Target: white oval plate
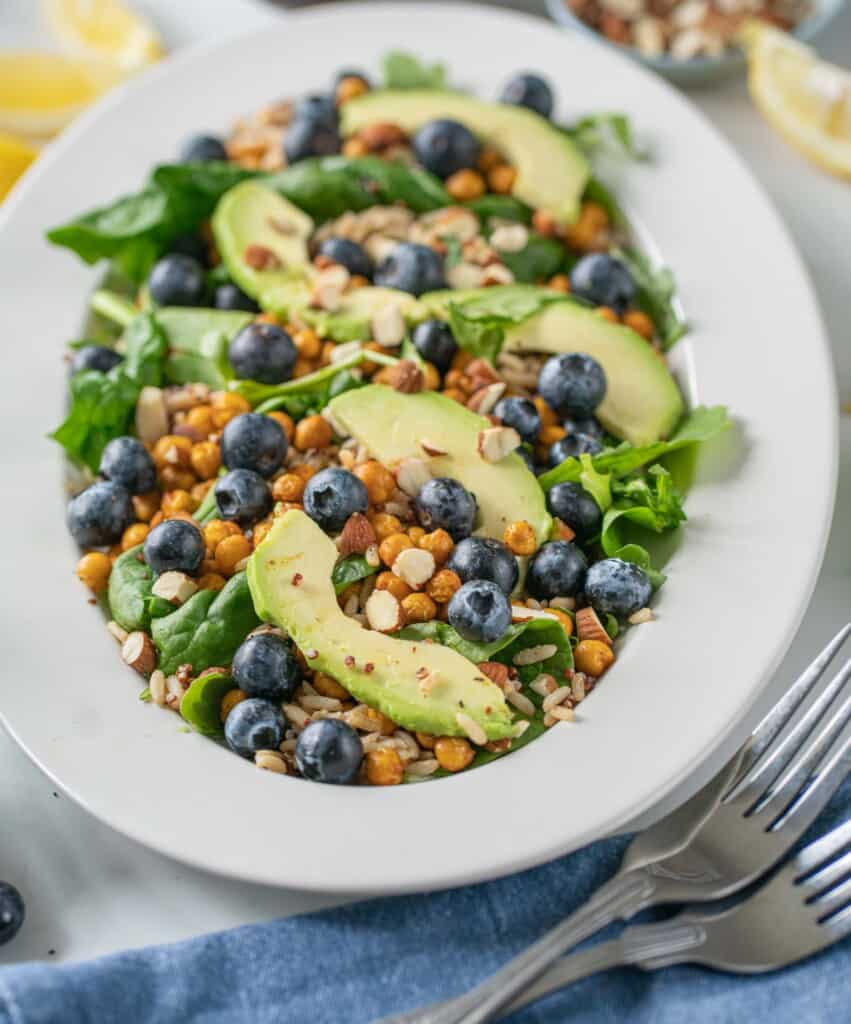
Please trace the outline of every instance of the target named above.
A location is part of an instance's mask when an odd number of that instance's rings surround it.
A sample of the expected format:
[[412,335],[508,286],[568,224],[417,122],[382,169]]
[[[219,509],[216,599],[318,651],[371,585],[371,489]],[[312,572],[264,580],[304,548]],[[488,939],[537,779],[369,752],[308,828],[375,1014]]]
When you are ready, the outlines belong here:
[[[166,854],[203,868],[253,881],[330,891],[398,891],[465,883],[533,865],[614,830],[683,780],[744,714],[786,648],[813,587],[832,507],[836,457],[833,382],[822,325],[804,270],[776,213],[735,155],[682,97],[626,59],[525,16],[456,5],[349,5],[303,12],[253,34],[185,54],[108,98],[51,148],[0,215],[0,287],[5,359],[1,411],[4,449],[2,614],[4,670],[1,713],[23,749],[70,795],[112,827]],[[448,64],[452,79],[494,98],[508,74],[531,64],[555,82],[565,117],[598,110],[623,110],[653,139],[656,161],[626,167],[619,195],[674,271],[695,329],[676,357],[705,403],[727,402],[742,425],[732,469],[719,474],[706,465],[687,505],[691,520],[658,600],[658,621],[630,632],[617,664],[571,726],[558,726],[537,742],[489,766],[445,780],[390,789],[330,787],[264,773],[203,737],[181,731],[179,719],[137,701],[138,681],[123,667],[98,611],[88,606],[73,572],[74,552],[64,527],[59,453],[44,437],[61,416],[66,382],[62,348],[77,330],[94,271],[42,240],[45,229],[139,185],[153,164],[169,160],[187,134],[225,129],[235,117],[275,98],[325,88],[336,68],[355,65],[376,71],[381,53],[402,46]]]

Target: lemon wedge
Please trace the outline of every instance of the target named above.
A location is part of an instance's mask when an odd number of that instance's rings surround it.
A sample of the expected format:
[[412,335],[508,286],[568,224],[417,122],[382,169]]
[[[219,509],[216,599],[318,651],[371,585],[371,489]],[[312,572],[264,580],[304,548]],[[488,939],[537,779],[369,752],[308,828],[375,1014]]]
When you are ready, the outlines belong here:
[[777,29],[757,21],[750,21],[742,29],[741,38],[748,54],[749,86],[753,100],[768,122],[798,151],[831,174],[851,179],[851,72],[818,59],[813,51]]
[[29,166],[37,156],[37,151],[24,141],[0,132],[0,201],[8,194],[14,184]]
[[151,24],[119,0],[43,0],[47,19],[60,41],[70,53],[83,57],[96,58],[114,61],[126,70],[134,70],[158,60],[164,54],[160,40]]

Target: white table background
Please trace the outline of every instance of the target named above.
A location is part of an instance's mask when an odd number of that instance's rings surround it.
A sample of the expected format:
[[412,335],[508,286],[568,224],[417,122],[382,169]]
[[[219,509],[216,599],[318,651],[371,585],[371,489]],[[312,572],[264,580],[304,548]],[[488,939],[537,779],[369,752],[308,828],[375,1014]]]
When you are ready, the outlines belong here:
[[[35,959],[58,961],[77,960],[136,946],[182,939],[197,934],[332,905],[334,898],[229,881],[182,866],[111,831],[57,792],[0,730],[0,877],[20,887],[27,904],[27,920],[18,938],[0,950],[0,964]],[[791,151],[755,113],[740,78],[690,93],[694,101],[739,151],[778,206],[809,267],[832,341],[842,402],[851,402],[851,329],[848,313],[851,278],[851,185],[825,176]],[[851,616],[851,416],[842,418],[842,459],[836,517],[825,563],[813,601],[788,656],[770,690],[783,688],[831,633]],[[138,5],[150,11],[173,47],[249,29],[277,12],[252,0],[147,0]],[[27,40],[32,0],[0,0],[0,48]],[[847,6],[817,46],[825,58],[851,66],[851,5]],[[777,351],[772,338],[758,337],[751,342],[764,347],[766,360],[785,359],[792,374],[796,360],[807,358],[808,338],[799,338],[793,351]],[[788,499],[805,505],[808,499],[804,467],[789,466]],[[653,815],[684,798],[720,763],[721,751]],[[835,402],[832,395],[801,395],[800,407],[788,410],[807,431],[807,407],[814,402]],[[501,4],[543,13],[542,2]],[[26,678],[6,678],[4,686],[26,686]],[[738,734],[727,743],[726,751],[748,730],[744,722]]]

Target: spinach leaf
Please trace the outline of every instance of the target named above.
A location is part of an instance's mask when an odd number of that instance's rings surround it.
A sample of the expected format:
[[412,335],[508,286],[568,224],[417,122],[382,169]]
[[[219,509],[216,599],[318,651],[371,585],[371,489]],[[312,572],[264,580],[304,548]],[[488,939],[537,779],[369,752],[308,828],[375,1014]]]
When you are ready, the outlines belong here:
[[636,160],[646,160],[648,156],[647,152],[639,147],[634,138],[630,121],[627,115],[620,113],[601,113],[584,117],[565,130],[579,148],[589,156],[602,150],[629,157]]
[[527,244],[521,251],[511,252],[497,250],[501,260],[513,274],[516,282],[533,284],[551,277],[565,267],[567,255],[564,245],[555,239],[532,233]]
[[332,580],[336,593],[340,594],[349,586],[378,572],[378,568],[371,565],[363,555],[353,554],[340,560],[336,563],[332,572]]
[[231,339],[254,318],[249,312],[229,311],[201,308],[192,309],[167,307],[156,311],[156,319],[165,332],[169,347],[169,353],[164,370],[166,381],[173,384],[200,382],[217,389],[224,388],[233,375],[227,353]]
[[495,194],[488,194],[475,199],[465,202],[466,207],[478,216],[482,221],[486,222],[492,218],[515,221],[528,225],[532,222],[532,210],[527,205],[514,197]]
[[673,346],[688,330],[688,324],[681,314],[675,296],[676,287],[673,274],[667,267],[656,268],[645,255],[631,248],[613,249],[612,254],[624,262],[629,269],[636,284],[636,305],[650,317],[656,328],[665,350]]
[[152,619],[171,613],[175,608],[170,603],[151,594],[155,576],[142,558],[143,545],[138,545],[121,554],[113,566],[108,582],[107,601],[111,617],[128,632],[147,629]]
[[529,285],[519,284],[486,289],[481,293],[460,302],[453,302],[450,297],[448,305],[448,319],[456,340],[460,347],[474,354],[494,361],[501,348],[507,327],[521,323],[540,312],[552,302],[571,301],[561,294]]
[[236,650],[249,632],[260,623],[253,605],[246,575],[241,572],[231,578],[220,592],[208,590],[198,591],[182,606],[168,615],[153,621],[151,631],[153,639],[159,653],[159,668],[168,675],[174,673],[181,664],[190,664],[196,674],[209,667],[229,665]]
[[[367,354],[361,348],[347,357],[303,377],[277,385],[266,385],[253,381],[241,380],[232,382],[230,388],[244,397],[261,413],[283,408],[293,416],[303,416],[307,411],[320,412],[335,395],[362,385],[360,380],[352,376],[350,371],[366,359]],[[369,353],[371,359],[376,353]]]
[[221,702],[226,693],[235,685],[229,673],[221,669],[211,669],[192,680],[181,701],[180,708],[180,715],[202,735],[217,736],[223,735],[224,729],[220,714]]
[[390,89],[446,89],[446,70],[444,65],[439,63],[427,66],[410,53],[398,51],[391,51],[383,57],[384,87]]

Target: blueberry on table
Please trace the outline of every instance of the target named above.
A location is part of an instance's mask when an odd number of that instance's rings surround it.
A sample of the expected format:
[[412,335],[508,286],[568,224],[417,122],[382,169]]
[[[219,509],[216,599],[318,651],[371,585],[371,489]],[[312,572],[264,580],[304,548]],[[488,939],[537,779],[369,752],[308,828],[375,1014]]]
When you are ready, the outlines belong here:
[[374,283],[381,287],[394,288],[417,296],[430,291],[440,290],[446,286],[443,259],[434,249],[418,243],[400,242],[379,264],[374,275]]
[[431,363],[442,373],[446,373],[450,368],[458,347],[453,334],[449,325],[439,319],[427,319],[416,325],[412,334],[412,341],[419,355],[425,360]]
[[99,471],[103,477],[126,488],[132,494],[139,495],[152,491],[157,485],[157,471],[153,460],[147,449],[136,437],[123,436],[114,439],[107,444],[102,453]]
[[524,107],[531,110],[545,118],[549,118],[553,112],[554,102],[552,90],[548,82],[538,75],[531,73],[521,73],[512,77],[506,84],[500,96],[500,101],[507,104]]
[[96,345],[85,345],[73,352],[70,363],[70,371],[72,375],[88,370],[94,370],[106,373],[115,366],[122,362],[123,357],[118,353],[109,347]]
[[497,584],[487,580],[472,580],[462,585],[455,593],[448,604],[448,620],[451,626],[465,639],[473,642],[490,643],[502,637],[511,624],[511,607],[507,596]]
[[254,697],[244,700],[234,706],[227,716],[224,727],[225,739],[230,748],[241,757],[252,759],[258,750],[277,750],[284,737],[286,729],[286,721],[280,709],[269,701]]
[[370,278],[373,272],[372,262],[364,248],[356,242],[335,235],[324,240],[319,247],[319,254],[344,267],[350,274]]
[[177,253],[164,256],[154,264],[148,278],[148,287],[152,301],[161,306],[199,306],[203,304],[206,294],[206,278],[204,269],[198,261],[190,256]]
[[238,522],[243,525],[248,525],[266,516],[271,510],[273,503],[271,492],[265,479],[253,470],[238,468],[230,471],[216,482],[214,490],[217,505],[221,518]]
[[67,526],[75,541],[82,547],[95,547],[111,545],[119,540],[125,529],[136,520],[131,494],[125,487],[110,481],[100,481],[93,484],[72,499],[67,506]]
[[503,592],[510,594],[516,585],[519,577],[519,571],[516,558],[503,543],[495,539],[479,537],[468,537],[459,542],[454,548],[447,562],[447,568],[455,572],[464,583],[473,580],[488,580],[498,585]]
[[183,519],[168,519],[158,524],[149,532],[145,540],[143,551],[145,561],[152,571],[158,575],[170,571],[182,572],[191,575],[197,574],[205,555],[205,543],[200,529],[193,523]]
[[548,600],[555,597],[573,597],[583,589],[587,567],[587,560],[582,550],[572,543],[561,541],[551,541],[543,545],[531,559],[527,570],[526,589],[531,596],[539,600]]
[[0,881],[0,945],[7,943],[15,936],[20,929],[25,919],[25,905],[21,894],[15,887],[8,883]]
[[227,282],[217,286],[214,291],[213,298],[213,305],[215,309],[253,312],[259,312],[260,308],[257,302],[243,291],[235,283]]
[[598,439],[589,435],[580,433],[576,434],[568,434],[550,446],[548,458],[550,467],[559,466],[565,459],[578,457],[583,454],[595,455],[603,450],[603,445]]
[[534,404],[528,399],[520,397],[508,397],[500,400],[494,408],[493,413],[506,426],[514,428],[524,442],[533,444],[537,441],[541,426],[540,414]]
[[588,601],[596,611],[602,614],[610,614],[620,619],[626,618],[643,608],[649,603],[652,593],[652,585],[647,575],[638,565],[616,558],[609,558],[596,563],[589,568],[585,584],[585,593]]
[[169,245],[169,252],[173,254],[179,254],[191,257],[204,267],[209,266],[209,248],[207,242],[198,234],[189,233],[178,237]]
[[291,648],[281,637],[271,633],[260,633],[245,640],[237,650],[233,658],[231,671],[235,684],[251,697],[261,698],[279,703],[291,699],[303,677],[301,666]]
[[426,169],[444,180],[461,169],[475,168],[479,157],[480,147],[478,140],[463,124],[450,119],[438,119],[426,123],[415,134],[412,141],[412,147],[417,161]]
[[326,123],[312,119],[301,118],[293,121],[287,129],[283,139],[284,152],[288,163],[293,164],[308,158],[332,155],[339,151],[341,142],[336,125]]
[[294,110],[294,120],[301,120],[317,122],[336,129],[338,121],[338,114],[333,96],[328,95],[314,94],[303,97],[296,102]]
[[445,529],[456,542],[468,537],[473,531],[477,512],[477,504],[474,496],[456,480],[448,478],[434,478],[426,482],[420,490],[415,500],[415,508],[419,524],[429,532],[440,528]]
[[568,434],[585,434],[601,441],[604,439],[605,432],[602,426],[596,418],[592,416],[582,416],[578,417],[569,417],[563,421],[563,427]]
[[180,163],[219,161],[227,160],[227,153],[224,145],[218,137],[210,135],[199,135],[189,139],[180,149],[179,157]]
[[297,357],[297,351],[291,336],[277,325],[266,323],[250,323],[231,340],[228,351],[228,359],[238,378],[254,380],[265,384],[279,384],[290,379]]
[[578,482],[562,482],[552,487],[547,493],[547,503],[550,513],[571,528],[580,542],[584,542],[599,533],[602,522],[602,511],[593,497]]
[[363,747],[359,736],[352,727],[337,719],[321,719],[308,724],[298,737],[295,754],[296,764],[303,777],[309,780],[329,784],[350,784],[356,781],[363,757]]
[[304,510],[324,531],[331,533],[340,531],[349,517],[355,513],[366,513],[369,502],[367,488],[359,478],[347,470],[330,466],[309,479],[305,488],[303,498]]
[[538,391],[547,404],[561,416],[591,416],[605,397],[607,386],[605,373],[599,363],[591,356],[579,351],[552,356],[544,363],[539,374]]
[[271,417],[255,413],[244,413],[229,421],[224,428],[221,439],[221,454],[224,465],[229,469],[250,469],[264,477],[271,477],[281,466],[288,450],[288,439],[281,425]]
[[617,314],[622,314],[631,303],[636,293],[636,287],[630,272],[623,262],[605,253],[593,253],[582,257],[575,265],[570,273],[571,292],[597,305],[611,307]]

